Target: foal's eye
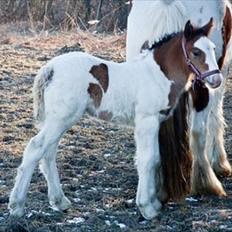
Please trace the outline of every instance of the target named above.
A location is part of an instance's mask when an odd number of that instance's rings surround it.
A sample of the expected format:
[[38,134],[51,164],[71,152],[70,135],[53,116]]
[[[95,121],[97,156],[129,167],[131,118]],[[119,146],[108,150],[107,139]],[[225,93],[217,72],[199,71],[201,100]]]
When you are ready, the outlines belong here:
[[201,52],[199,49],[193,49],[192,54],[196,57],[200,56]]

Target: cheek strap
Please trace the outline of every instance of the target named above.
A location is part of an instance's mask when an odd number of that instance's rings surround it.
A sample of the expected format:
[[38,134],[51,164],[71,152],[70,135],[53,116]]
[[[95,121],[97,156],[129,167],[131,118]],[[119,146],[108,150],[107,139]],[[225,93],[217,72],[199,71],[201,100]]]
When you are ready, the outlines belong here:
[[201,72],[191,61],[187,53],[186,48],[186,40],[184,36],[182,38],[182,48],[186,63],[191,70],[195,75],[195,79],[194,78],[193,85],[196,79],[197,80],[205,81],[204,80],[205,78],[212,75],[217,74],[221,74],[221,71],[218,69],[213,70],[202,73]]

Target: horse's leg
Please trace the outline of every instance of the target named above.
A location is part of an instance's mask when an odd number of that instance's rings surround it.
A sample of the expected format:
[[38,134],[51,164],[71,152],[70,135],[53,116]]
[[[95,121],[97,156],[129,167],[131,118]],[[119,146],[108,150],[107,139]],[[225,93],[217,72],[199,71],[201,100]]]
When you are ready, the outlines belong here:
[[58,143],[60,136],[66,129],[55,123],[50,122],[45,124],[38,134],[30,140],[24,152],[23,159],[21,164],[17,172],[16,181],[13,189],[10,195],[9,205],[10,213],[15,216],[23,216],[23,210],[28,189],[31,178],[34,170],[38,163],[45,154],[48,149]]
[[191,131],[190,136],[191,147],[194,157],[193,169],[192,182],[192,194],[210,194],[222,196],[226,195],[222,186],[220,182],[217,178],[211,166],[207,156],[207,136],[208,138],[207,122],[209,115],[209,106],[201,112],[197,112],[194,110],[192,110],[192,114]]
[[56,163],[56,156],[58,143],[54,143],[48,150],[44,156],[40,161],[40,169],[41,171],[44,175],[46,179],[48,186],[48,194],[49,202],[53,209],[56,210],[64,210],[70,207],[71,206],[71,202],[69,200],[64,194],[60,184],[59,176]]
[[137,192],[136,203],[145,219],[150,219],[158,215],[158,211],[161,207],[161,204],[156,195],[156,190],[155,173],[160,162],[159,151],[158,137],[159,123],[158,118],[154,116],[145,116],[137,115],[135,122],[136,126],[135,130],[136,152],[136,161],[138,174],[139,178]]
[[224,88],[223,85],[219,90],[216,90],[216,93],[213,99],[213,105],[209,119],[209,128],[211,128],[209,137],[210,141],[209,143],[210,149],[209,156],[210,162],[216,174],[220,176],[227,176],[231,175],[232,172],[230,164],[228,160],[224,145],[224,126],[225,124],[223,114],[223,92],[224,92],[221,88]]

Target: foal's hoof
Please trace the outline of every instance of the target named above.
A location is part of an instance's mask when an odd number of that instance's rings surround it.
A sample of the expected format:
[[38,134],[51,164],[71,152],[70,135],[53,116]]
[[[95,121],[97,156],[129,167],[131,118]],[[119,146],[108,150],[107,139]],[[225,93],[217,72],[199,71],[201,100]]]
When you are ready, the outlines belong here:
[[22,217],[24,215],[24,211],[23,207],[19,207],[16,203],[9,203],[8,208],[10,212],[10,215],[14,217]]
[[161,209],[162,205],[157,199],[154,203],[150,203],[142,206],[143,205],[140,205],[138,206],[140,211],[142,215],[145,219],[150,220],[154,218],[159,214],[159,210]]
[[69,199],[67,197],[63,196],[62,198],[54,200],[50,200],[50,202],[49,202],[53,210],[58,211],[62,211],[66,210],[71,207],[71,203]]
[[168,194],[167,193],[164,189],[161,188],[157,193],[157,197],[159,201],[163,204],[167,202],[168,202],[169,198]]

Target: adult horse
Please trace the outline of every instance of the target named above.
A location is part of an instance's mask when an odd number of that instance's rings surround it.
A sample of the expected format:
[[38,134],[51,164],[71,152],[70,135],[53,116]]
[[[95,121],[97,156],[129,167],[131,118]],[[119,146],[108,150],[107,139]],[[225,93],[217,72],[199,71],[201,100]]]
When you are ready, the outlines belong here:
[[[162,194],[162,186],[160,186],[159,173],[160,160],[158,136],[160,123],[180,111],[187,111],[186,104],[188,96],[187,91],[195,78],[195,72],[189,68],[185,55],[189,57],[189,62],[204,75],[194,85],[197,90],[199,83],[207,82],[213,89],[222,83],[222,77],[217,64],[214,51],[215,45],[208,39],[208,35],[213,25],[212,18],[206,25],[200,28],[195,28],[191,25],[190,21],[186,23],[184,32],[180,32],[163,39],[160,43],[155,43],[152,49],[140,55],[133,62],[117,63],[103,60],[84,53],[74,52],[56,57],[42,67],[35,79],[33,92],[34,96],[34,116],[38,123],[39,131],[37,135],[30,140],[24,152],[22,163],[18,169],[15,185],[10,196],[9,208],[12,215],[18,216],[22,215],[30,180],[35,167],[40,161],[40,168],[47,181],[49,202],[53,208],[63,210],[70,206],[70,202],[65,196],[60,184],[56,163],[56,152],[58,144],[65,131],[78,121],[85,111],[102,119],[125,123],[129,120],[135,120],[136,161],[139,179],[137,193],[136,202],[143,216],[148,219],[156,216],[161,206]],[[182,129],[179,143],[183,144],[187,134],[183,125]],[[200,55],[194,56],[195,51],[200,52]],[[186,177],[186,186],[190,178]],[[160,67],[165,68],[165,72],[161,71]],[[185,117],[184,125],[188,124]],[[191,170],[191,165],[186,168]],[[175,83],[178,77],[178,84]]]
[[[216,56],[219,67],[222,71],[225,78],[228,74],[228,67],[231,61],[232,55],[231,22],[231,5],[228,0],[208,1],[196,0],[192,1],[180,0],[152,0],[148,1],[134,0],[132,8],[128,19],[127,42],[127,60],[132,60],[134,56],[140,53],[144,46],[151,46],[154,42],[154,37],[157,42],[166,35],[178,31],[182,28],[186,19],[190,19],[195,25],[200,26],[205,23],[208,18],[213,16],[215,20],[215,27],[210,37],[216,45]],[[218,90],[212,93],[204,89],[197,92],[191,90],[191,94],[193,101],[198,102],[195,106],[191,116],[191,124],[192,130],[191,141],[191,148],[194,154],[194,166],[192,184],[192,189],[194,193],[207,193],[221,195],[222,191],[218,191],[218,188],[212,187],[213,183],[212,179],[217,180],[213,170],[218,175],[226,176],[231,174],[231,167],[228,161],[226,152],[224,146],[224,125],[225,125],[222,106],[223,105],[224,83]],[[203,166],[209,168],[212,177],[204,175]],[[204,162],[208,165],[203,165],[200,157],[208,157]],[[199,179],[202,179],[202,184],[199,186]],[[209,120],[207,124],[204,122],[207,117]]]

